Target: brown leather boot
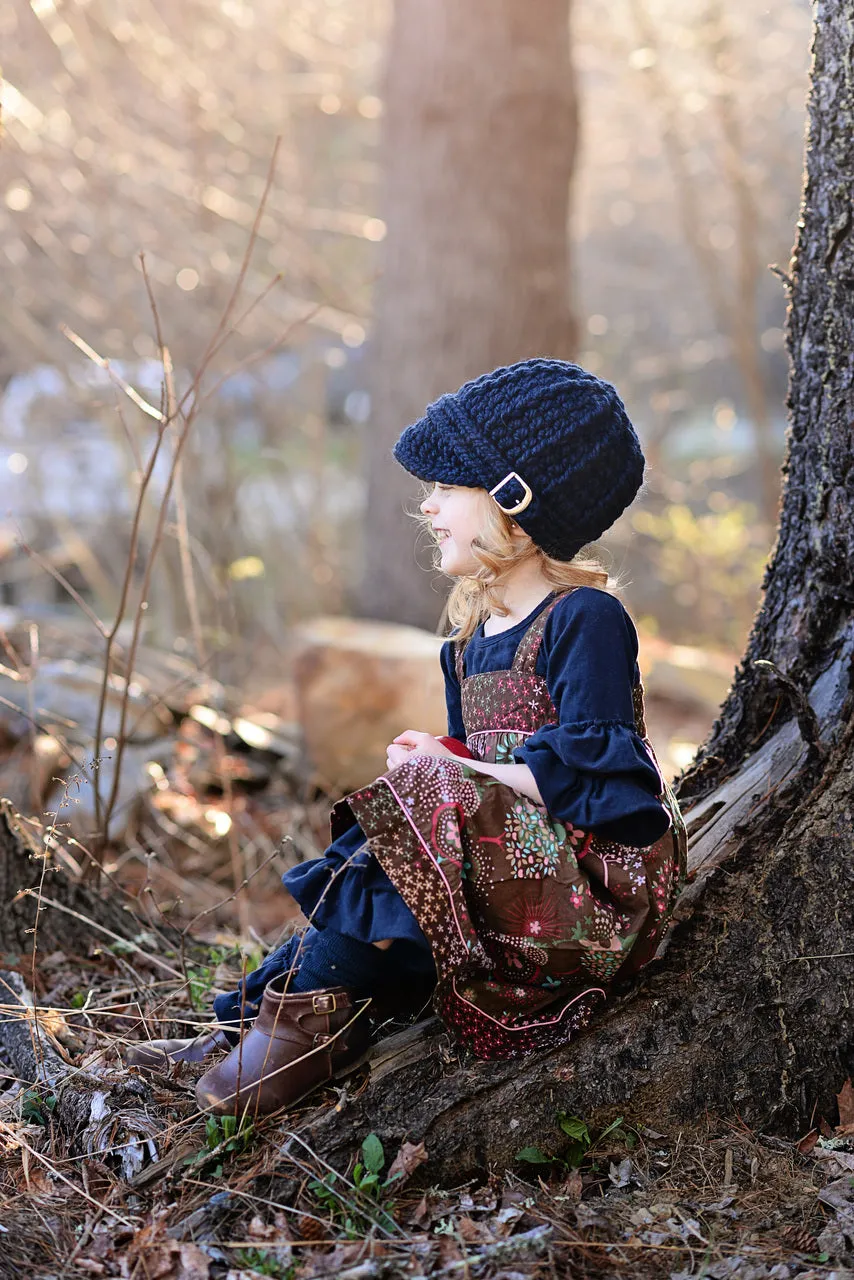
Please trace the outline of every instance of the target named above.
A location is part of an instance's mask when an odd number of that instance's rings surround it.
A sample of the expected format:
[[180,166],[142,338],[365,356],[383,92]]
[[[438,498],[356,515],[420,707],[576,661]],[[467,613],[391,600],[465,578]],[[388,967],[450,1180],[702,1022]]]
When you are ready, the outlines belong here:
[[122,1054],[126,1065],[163,1071],[168,1069],[177,1061],[198,1062],[215,1053],[231,1049],[232,1043],[221,1029],[214,1028],[193,1038],[181,1039],[164,1039],[134,1043],[122,1047]]
[[221,1115],[267,1114],[286,1106],[291,1106],[344,1069],[351,1069],[363,1059],[370,1043],[366,1001],[357,1003],[351,992],[342,987],[299,993],[281,994],[287,974],[271,982],[264,991],[259,1014],[239,1045],[198,1080],[195,1097],[201,1109]]

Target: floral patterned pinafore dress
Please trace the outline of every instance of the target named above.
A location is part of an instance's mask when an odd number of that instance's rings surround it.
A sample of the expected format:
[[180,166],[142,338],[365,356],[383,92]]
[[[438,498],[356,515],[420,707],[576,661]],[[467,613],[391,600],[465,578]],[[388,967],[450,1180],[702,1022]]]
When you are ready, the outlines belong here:
[[[505,1058],[567,1042],[587,1021],[615,978],[635,972],[654,955],[686,871],[686,834],[677,801],[662,776],[645,730],[642,685],[633,689],[635,727],[657,768],[661,782],[660,800],[671,820],[669,831],[646,849],[625,846],[551,818],[544,807],[457,759],[417,755],[341,801],[332,811],[333,838],[357,819],[373,852],[417,920],[432,947],[438,978],[433,1004],[448,1029],[481,1058]],[[520,641],[511,670],[463,676],[463,644],[455,646],[468,748],[478,760],[512,764],[514,749],[539,728],[559,721],[545,681],[534,669],[546,621],[559,596],[547,604]]]

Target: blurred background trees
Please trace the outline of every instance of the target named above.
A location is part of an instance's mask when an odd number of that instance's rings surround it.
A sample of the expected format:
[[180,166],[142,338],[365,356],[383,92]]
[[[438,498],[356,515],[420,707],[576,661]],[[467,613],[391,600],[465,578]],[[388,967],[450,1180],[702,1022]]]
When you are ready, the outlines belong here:
[[[544,353],[568,360],[576,347],[570,319],[567,222],[576,137],[575,93],[569,46],[569,0],[467,0],[401,1],[395,5],[385,62],[381,205],[388,232],[381,249],[381,272],[375,288],[371,362],[372,419],[366,442],[368,518],[365,528],[365,582],[359,609],[371,617],[408,620],[434,629],[442,596],[408,551],[415,531],[404,510],[413,507],[413,479],[387,461],[404,424],[419,418],[428,402],[495,367]],[[426,547],[419,562],[430,564]]]
[[[119,419],[115,385],[58,332],[65,322],[156,404],[162,375],[137,252],[144,251],[180,392],[207,342],[239,268],[277,135],[283,143],[246,279],[246,300],[262,298],[232,334],[208,378],[212,394],[188,441],[185,478],[189,534],[207,643],[231,679],[274,654],[286,625],[314,611],[365,611],[429,625],[441,612],[441,583],[411,594],[412,532],[401,512],[408,490],[387,454],[390,441],[428,399],[489,365],[543,351],[568,356],[618,383],[650,458],[647,494],[604,543],[642,630],[685,643],[739,649],[749,626],[773,531],[784,426],[783,288],[767,264],[786,264],[798,206],[810,13],[806,2],[787,0],[770,15],[757,0],[575,0],[570,49],[565,0],[464,5],[351,0],[165,5],[155,0],[10,0],[0,15],[4,55],[0,163],[0,501],[5,518],[1,591],[7,606],[48,611],[68,607],[66,595],[15,547],[19,531],[107,614],[119,590],[124,531],[155,424],[124,399]],[[150,638],[170,646],[189,624],[174,521],[146,621]],[[577,83],[580,143],[572,184]]]

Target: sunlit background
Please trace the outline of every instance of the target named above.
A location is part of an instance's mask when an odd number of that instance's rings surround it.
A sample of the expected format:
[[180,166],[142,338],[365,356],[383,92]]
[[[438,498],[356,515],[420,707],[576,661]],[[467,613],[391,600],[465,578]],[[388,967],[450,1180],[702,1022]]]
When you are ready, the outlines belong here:
[[[376,287],[385,267],[384,121],[407,104],[385,101],[383,69],[395,7],[387,0],[183,0],[7,0],[0,10],[3,86],[0,162],[0,584],[5,628],[81,617],[81,603],[108,620],[119,604],[139,486],[167,404],[156,327],[170,352],[177,400],[188,392],[244,264],[241,298],[206,370],[147,601],[146,644],[197,658],[200,639],[207,671],[244,688],[273,677],[288,627],[314,614],[357,613],[365,556],[365,457],[379,406],[370,373]],[[618,385],[644,443],[650,469],[644,495],[605,542],[648,654],[660,662],[679,653],[698,705],[712,708],[748,632],[775,527],[785,426],[784,285],[799,201],[810,12],[800,0],[576,0],[570,29],[580,128],[569,223],[575,359]],[[179,433],[169,426],[141,510],[140,561],[156,534],[157,514]],[[701,731],[694,722],[669,760],[684,765]],[[515,306],[498,282],[483,307]],[[462,127],[449,106],[442,128]],[[696,688],[712,672],[712,691]]]

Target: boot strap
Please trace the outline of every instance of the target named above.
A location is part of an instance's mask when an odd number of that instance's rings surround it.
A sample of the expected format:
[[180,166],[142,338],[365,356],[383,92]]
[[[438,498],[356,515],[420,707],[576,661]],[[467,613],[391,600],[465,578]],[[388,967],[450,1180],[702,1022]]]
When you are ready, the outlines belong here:
[[312,1012],[316,1015],[334,1013],[338,1010],[339,1006],[335,993],[329,992],[329,993],[312,994]]

